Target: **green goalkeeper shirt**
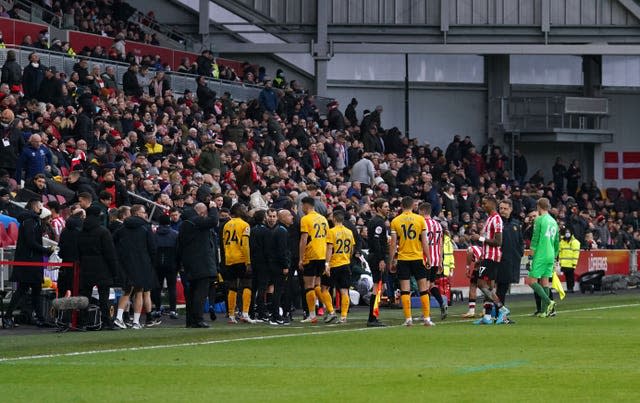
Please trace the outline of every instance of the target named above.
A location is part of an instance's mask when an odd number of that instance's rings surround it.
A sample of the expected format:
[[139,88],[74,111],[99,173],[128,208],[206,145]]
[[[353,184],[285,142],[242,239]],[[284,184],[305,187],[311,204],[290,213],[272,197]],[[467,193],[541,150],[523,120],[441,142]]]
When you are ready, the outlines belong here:
[[535,221],[533,235],[530,248],[533,252],[533,260],[537,263],[552,263],[558,255],[559,249],[559,231],[557,223],[553,217],[547,213],[539,216]]

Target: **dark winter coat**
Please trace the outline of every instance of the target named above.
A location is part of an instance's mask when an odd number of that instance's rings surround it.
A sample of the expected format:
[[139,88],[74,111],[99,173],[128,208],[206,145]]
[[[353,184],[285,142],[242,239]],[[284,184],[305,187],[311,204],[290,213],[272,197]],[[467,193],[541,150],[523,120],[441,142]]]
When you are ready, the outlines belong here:
[[44,79],[44,66],[40,63],[37,68],[30,64],[25,67],[23,71],[22,82],[24,97],[26,99],[31,99],[37,97],[41,84]]
[[123,82],[123,90],[126,96],[134,96],[139,97],[143,95],[143,90],[140,85],[137,78],[137,74],[132,70],[127,70],[129,71],[125,72],[122,78]]
[[150,290],[156,286],[157,280],[153,267],[156,251],[156,247],[151,229],[145,220],[136,216],[132,216],[125,220],[123,226],[114,235],[114,241],[119,260],[123,273],[126,277],[125,282],[126,285]]
[[281,224],[277,223],[273,228],[268,228],[269,234],[267,238],[266,251],[268,264],[271,270],[278,271],[291,268],[293,263],[291,260],[291,255],[289,243],[289,236],[287,228]]
[[108,229],[101,225],[101,217],[88,216],[85,220],[81,231],[77,241],[78,245],[78,258],[80,265],[80,283],[90,286],[96,285],[109,286],[113,284],[118,272],[118,261],[111,234]]
[[518,283],[520,279],[520,262],[524,252],[524,241],[521,229],[521,225],[520,221],[514,218],[504,220],[503,228],[502,257],[498,267],[497,283]]
[[8,84],[10,87],[14,85],[21,85],[22,81],[22,70],[20,65],[14,60],[11,61],[7,60],[2,68],[1,84]]
[[[24,138],[18,129],[12,124],[6,128],[0,126],[0,167],[11,173],[13,173],[15,169],[18,157],[22,152],[26,144]],[[8,144],[9,145],[5,145],[5,139]]]
[[187,210],[183,216],[183,222],[180,228],[178,239],[178,258],[184,269],[185,274],[188,280],[194,280],[216,276],[218,271],[218,266],[216,236],[215,232],[218,227],[218,214],[216,209],[209,209],[208,217],[201,217],[196,214],[194,210]]
[[270,232],[267,226],[261,223],[251,228],[249,243],[250,247],[251,263],[253,270],[257,273],[265,273],[268,268],[268,254],[267,250],[268,244],[268,240],[270,236]]
[[[42,241],[43,227],[39,217],[34,211],[25,211],[17,217],[20,224],[14,260],[20,262],[43,262],[45,256],[49,255],[49,250],[43,246]],[[26,266],[24,267],[14,267],[10,280],[18,282],[41,284],[43,280],[43,266]]]
[[62,92],[62,88],[63,82],[55,77],[48,78],[50,79],[45,78],[42,82],[38,92],[38,101],[46,103],[50,103],[57,107],[61,105],[63,95]]
[[155,267],[159,267],[175,269],[177,268],[177,252],[178,232],[174,230],[168,225],[160,225],[157,229],[154,235],[154,239],[157,249],[156,258],[154,263]]

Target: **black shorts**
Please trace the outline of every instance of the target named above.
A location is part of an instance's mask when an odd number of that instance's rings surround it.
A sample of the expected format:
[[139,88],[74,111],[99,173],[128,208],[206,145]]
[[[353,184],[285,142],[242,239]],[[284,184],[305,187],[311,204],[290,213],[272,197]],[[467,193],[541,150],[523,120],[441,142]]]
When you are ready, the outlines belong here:
[[325,260],[310,260],[307,264],[303,266],[303,277],[320,277],[325,269]]
[[321,286],[330,287],[334,284],[332,284],[332,279],[328,276],[326,276],[323,272],[320,277],[321,282]]
[[380,271],[379,268],[379,262],[377,262],[367,261],[369,268],[371,272],[374,284],[376,284],[380,281],[382,276]]
[[331,281],[334,288],[339,289],[347,289],[350,287],[351,277],[351,271],[349,265],[345,265],[337,267],[331,269]]
[[250,280],[252,279],[251,275],[247,275],[247,266],[243,263],[238,263],[240,264],[235,264],[227,266],[225,271],[226,275],[225,280],[229,282],[233,282],[237,280]]
[[399,280],[409,280],[413,276],[416,280],[423,279],[427,279],[427,270],[422,259],[418,260],[408,261],[397,261],[397,274]]
[[498,263],[492,260],[485,259],[482,260],[478,269],[478,278],[487,281],[495,281],[497,278],[498,267]]
[[437,273],[439,269],[439,267],[435,266],[431,266],[433,267],[427,268],[427,279],[429,282],[434,283],[437,277]]

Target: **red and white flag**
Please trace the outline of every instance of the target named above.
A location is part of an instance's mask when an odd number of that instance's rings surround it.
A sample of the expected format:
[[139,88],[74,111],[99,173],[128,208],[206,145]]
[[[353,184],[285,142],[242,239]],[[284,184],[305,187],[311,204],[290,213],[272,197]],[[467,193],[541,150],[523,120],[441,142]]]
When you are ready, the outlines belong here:
[[604,178],[608,180],[629,180],[640,179],[640,151],[627,151],[623,152],[613,151],[604,153]]

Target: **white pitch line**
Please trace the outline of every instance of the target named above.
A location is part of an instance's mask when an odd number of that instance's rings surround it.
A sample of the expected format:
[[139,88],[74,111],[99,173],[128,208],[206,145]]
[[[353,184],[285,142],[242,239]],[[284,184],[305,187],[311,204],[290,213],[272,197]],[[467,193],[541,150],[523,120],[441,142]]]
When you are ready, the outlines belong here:
[[[129,352],[197,346],[232,343],[237,342],[266,340],[304,336],[325,335],[337,333],[344,333],[394,328],[404,326],[402,325],[391,326],[376,328],[361,328],[325,331],[317,331],[305,333],[292,333],[262,336],[258,336],[239,338],[182,343],[158,345],[109,349],[47,354],[23,356],[18,357],[0,358],[0,363],[41,359],[81,356],[108,353]],[[629,304],[587,308],[562,311],[558,311],[558,315],[565,313],[571,313],[613,309],[640,306],[640,302],[635,304]],[[438,326],[446,324],[467,323],[472,320],[457,320],[457,321],[438,322]],[[525,317],[531,315],[523,314],[515,317]]]

